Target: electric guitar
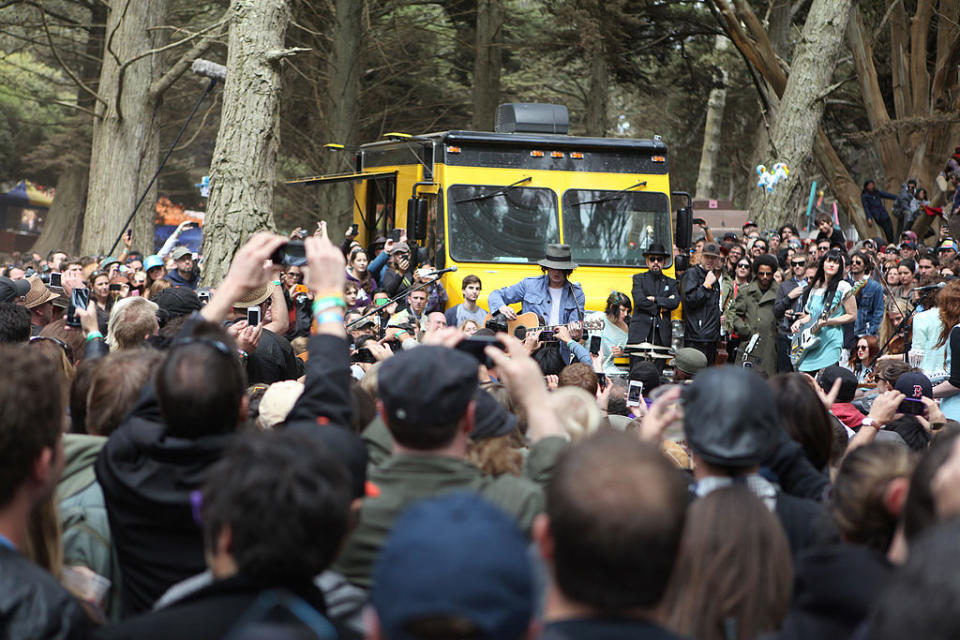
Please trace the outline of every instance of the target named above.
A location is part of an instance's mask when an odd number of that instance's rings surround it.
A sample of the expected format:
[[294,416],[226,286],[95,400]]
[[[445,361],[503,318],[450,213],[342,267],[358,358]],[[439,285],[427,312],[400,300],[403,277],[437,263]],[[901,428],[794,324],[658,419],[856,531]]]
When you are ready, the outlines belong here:
[[813,318],[801,327],[791,338],[791,346],[789,355],[792,365],[796,368],[809,351],[819,345],[821,340],[819,333],[825,323],[845,302],[849,297],[856,295],[866,284],[869,278],[864,278],[854,286],[837,302],[829,308],[825,307],[817,318]]

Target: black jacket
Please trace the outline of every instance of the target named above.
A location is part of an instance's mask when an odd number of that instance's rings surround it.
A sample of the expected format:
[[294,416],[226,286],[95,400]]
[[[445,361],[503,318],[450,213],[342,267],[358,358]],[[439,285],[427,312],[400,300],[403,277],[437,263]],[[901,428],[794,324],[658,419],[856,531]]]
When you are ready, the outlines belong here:
[[219,459],[232,435],[212,435],[192,440],[168,437],[153,386],[149,383],[131,414],[110,437],[102,449],[95,465],[96,476],[102,488],[114,543],[123,579],[121,589],[122,613],[124,617],[150,609],[154,601],[171,585],[206,569],[202,531],[193,518],[190,493],[202,487],[207,469]]
[[[115,626],[102,628],[96,638],[102,640],[126,639],[133,640],[171,640],[180,638],[194,640],[219,640],[225,637],[242,617],[249,612],[260,594],[270,589],[270,585],[260,585],[240,575],[223,580],[217,581],[187,596],[168,607],[133,618]],[[301,585],[288,586],[288,590],[324,616],[326,611],[322,593],[309,581]],[[263,616],[255,616],[258,621],[263,621]]]
[[0,544],[0,637],[12,640],[24,639],[67,640],[88,638],[91,625],[81,606],[53,577],[16,551]]
[[[670,313],[680,305],[680,297],[677,280],[661,274],[649,271],[633,275],[632,297],[633,301],[633,314],[629,324],[628,343],[632,344],[649,341],[652,333],[656,334],[653,339],[654,344],[667,346],[671,344],[672,332]],[[655,301],[648,300],[648,296],[653,296]],[[652,331],[656,323],[656,332]]]
[[852,545],[832,545],[812,549],[802,554],[796,563],[793,602],[777,637],[782,640],[804,639],[831,640],[847,640],[865,618],[892,575],[893,569],[881,555],[865,548]]
[[714,342],[720,340],[720,300],[721,294],[719,281],[715,282],[711,288],[707,289],[702,285],[708,272],[700,265],[689,267],[682,277],[681,284],[681,290],[684,313],[684,339],[702,342]]
[[256,349],[249,354],[246,367],[248,384],[262,383],[269,384],[279,381],[299,378],[303,373],[303,362],[297,358],[290,343],[287,339],[264,328],[261,333],[260,341]]

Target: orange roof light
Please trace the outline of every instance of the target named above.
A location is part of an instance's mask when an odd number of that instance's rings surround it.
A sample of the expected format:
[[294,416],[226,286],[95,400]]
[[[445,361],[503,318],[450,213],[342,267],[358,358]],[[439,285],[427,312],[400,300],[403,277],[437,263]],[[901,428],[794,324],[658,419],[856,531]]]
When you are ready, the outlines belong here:
[[564,156],[563,152],[558,151],[555,151],[551,152],[551,157],[554,158],[563,158]]
[[651,160],[656,163],[661,163],[665,162],[665,156],[661,155],[655,155],[651,157]]
[[544,157],[544,152],[542,151],[535,150],[530,152],[530,156],[533,157],[540,158]]
[[583,156],[584,157],[582,152],[570,152],[570,158],[575,159],[583,159]]
[[445,150],[449,153],[460,153],[462,149],[458,146],[447,146]]

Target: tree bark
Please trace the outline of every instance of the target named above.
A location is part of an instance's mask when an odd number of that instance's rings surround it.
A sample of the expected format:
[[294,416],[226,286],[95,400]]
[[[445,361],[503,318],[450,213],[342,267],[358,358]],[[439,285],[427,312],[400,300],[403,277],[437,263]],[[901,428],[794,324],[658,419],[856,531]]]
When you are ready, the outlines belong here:
[[595,137],[605,137],[607,131],[609,98],[609,73],[602,38],[594,38],[589,53],[590,77],[589,92],[587,96],[584,120],[585,128],[585,135]]
[[[326,116],[326,132],[330,142],[342,144],[348,149],[355,146],[358,139],[359,83],[362,48],[364,42],[362,20],[364,5],[363,0],[335,0],[335,21],[332,46],[327,66],[328,78],[324,109]],[[344,229],[353,222],[354,203],[352,182],[319,186],[318,196],[321,211],[334,232]],[[349,150],[326,152],[323,157],[322,174],[344,173],[352,170]]]
[[[123,229],[124,222],[158,166],[159,124],[158,112],[159,98],[152,93],[151,85],[162,76],[162,54],[151,53],[121,69],[123,62],[162,46],[166,31],[160,28],[166,21],[170,0],[152,0],[148,2],[113,0],[107,17],[106,30],[107,43],[100,75],[99,94],[106,104],[98,104],[98,117],[94,121],[87,203],[81,246],[82,253],[94,255],[106,252]],[[152,249],[153,206],[156,191],[154,186],[138,211],[133,224],[135,245]]]
[[[34,250],[43,254],[55,249],[74,254],[79,253],[88,186],[90,160],[90,130],[85,126],[77,126],[75,131],[80,131],[83,142],[79,149],[69,153],[57,176],[56,197],[46,217],[43,231],[34,246]],[[106,5],[98,2],[90,4],[89,27],[85,49],[85,55],[79,68],[80,78],[95,90],[97,85],[88,79],[99,78],[105,40]],[[76,92],[78,105],[92,111],[96,108],[96,101],[90,93],[78,87]]]
[[473,129],[479,131],[493,131],[496,111],[500,96],[500,79],[502,63],[502,57],[500,45],[503,21],[501,0],[478,0],[477,5],[476,40],[476,51],[474,69],[473,96]]
[[204,228],[203,254],[205,261],[201,281],[208,286],[218,284],[225,275],[235,252],[257,231],[274,228],[273,203],[279,135],[280,60],[291,52],[283,50],[285,35],[289,20],[289,8],[285,0],[232,0],[227,69],[221,120],[211,168],[211,188]]
[[728,39],[719,34],[716,38],[714,51],[718,59],[717,75],[714,79],[715,85],[710,92],[707,103],[707,109],[698,175],[695,192],[697,199],[716,198],[714,177],[722,139],[722,126],[726,97],[728,73],[723,67],[722,53],[726,50]]
[[808,14],[801,41],[798,45],[771,137],[772,144],[778,154],[776,159],[787,164],[794,172],[794,178],[776,186],[763,201],[763,205],[751,214],[760,227],[775,227],[783,214],[793,215],[804,190],[804,184],[800,177],[806,175],[824,106],[822,92],[828,87],[835,68],[849,18],[851,0],[814,0]]
[[87,196],[88,169],[84,166],[66,167],[58,176],[56,194],[45,221],[43,231],[34,245],[33,250],[43,255],[52,250],[59,250],[74,255],[79,251],[85,201]]

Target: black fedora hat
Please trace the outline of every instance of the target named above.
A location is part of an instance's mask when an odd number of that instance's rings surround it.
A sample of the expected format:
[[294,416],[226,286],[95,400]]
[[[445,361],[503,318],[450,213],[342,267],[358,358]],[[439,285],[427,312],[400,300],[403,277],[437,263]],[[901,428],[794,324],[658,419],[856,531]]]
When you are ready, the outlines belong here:
[[658,242],[653,242],[643,253],[643,257],[652,256],[661,256],[666,257],[670,255],[665,248],[663,244]]
[[571,250],[569,245],[565,244],[548,244],[545,257],[537,263],[542,267],[563,270],[571,270],[575,269],[579,266],[572,261]]

